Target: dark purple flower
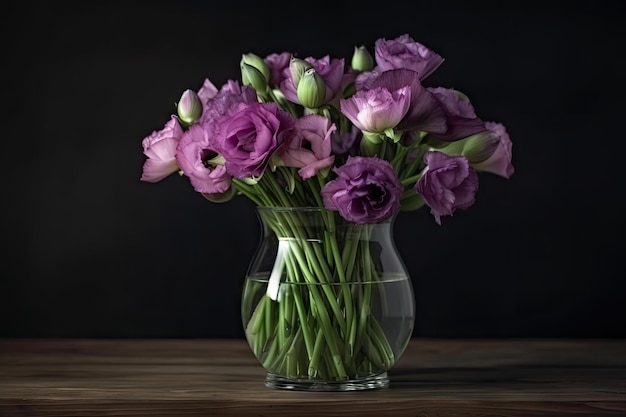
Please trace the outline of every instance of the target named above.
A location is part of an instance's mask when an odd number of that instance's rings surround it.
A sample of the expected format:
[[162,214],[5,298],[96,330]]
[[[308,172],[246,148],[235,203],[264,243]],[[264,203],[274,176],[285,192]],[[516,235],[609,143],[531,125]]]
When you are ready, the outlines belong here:
[[487,130],[484,123],[476,114],[472,105],[467,97],[455,90],[450,88],[436,87],[438,88],[427,88],[438,101],[446,114],[448,130],[442,134],[438,133],[432,135],[437,139],[448,142],[458,140]]
[[325,207],[330,210],[338,210],[341,216],[349,221],[359,224],[375,223],[389,218],[398,213],[400,206],[400,201],[403,191],[403,187],[392,166],[388,161],[374,157],[364,157],[357,156],[348,158],[345,164],[334,169],[337,177],[329,182],[322,188],[321,193]]
[[436,151],[429,151],[423,157],[426,166],[415,186],[416,192],[422,195],[426,203],[431,209],[431,213],[435,218],[436,223],[441,225],[441,216],[451,216],[457,209],[465,209],[473,205],[478,187],[478,175],[465,157],[460,155],[452,156]]
[[211,143],[209,132],[204,129],[202,125],[194,124],[184,133],[178,145],[176,159],[184,175],[188,176],[194,189],[200,193],[215,194],[219,194],[224,193],[230,189],[231,183],[231,176],[227,174],[223,161],[220,157],[217,151]]
[[252,104],[240,104],[235,106],[236,111],[229,111],[220,119],[215,121],[218,126],[216,130],[216,146],[224,158],[227,172],[237,178],[244,178],[252,176],[260,176],[267,166],[269,159],[277,148],[284,142],[283,136],[286,130],[292,128],[295,121],[288,113],[278,108],[275,103],[256,103]]
[[336,155],[349,155],[354,156],[358,154],[360,147],[360,142],[362,138],[362,131],[354,126],[352,126],[350,131],[339,133],[336,130],[331,137],[331,141],[332,153]]
[[394,69],[406,68],[418,72],[420,81],[424,79],[428,76],[443,63],[444,59],[439,55],[423,45],[413,40],[407,33],[391,40],[387,40],[383,38],[379,39],[375,42],[375,56],[377,65],[375,69],[379,72]]

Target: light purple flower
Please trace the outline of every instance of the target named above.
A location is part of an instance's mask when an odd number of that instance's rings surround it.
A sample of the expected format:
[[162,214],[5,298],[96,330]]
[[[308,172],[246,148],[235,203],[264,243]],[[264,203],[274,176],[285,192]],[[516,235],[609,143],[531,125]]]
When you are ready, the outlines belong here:
[[142,140],[143,152],[148,158],[143,165],[141,181],[150,182],[154,183],[160,181],[178,170],[176,158],[176,149],[180,139],[183,135],[183,131],[176,116],[171,116],[170,120],[166,123],[163,129],[153,132]]
[[336,126],[326,117],[314,114],[310,114],[297,119],[293,128],[285,134],[285,145],[280,149],[279,156],[283,162],[284,166],[300,168],[298,172],[303,179],[307,179],[315,176],[318,170],[329,167],[334,163],[335,157],[331,153],[331,134],[336,130]]
[[264,171],[270,158],[276,149],[283,143],[285,131],[293,127],[295,121],[288,113],[278,108],[276,103],[257,103],[251,104],[236,104],[236,111],[229,111],[220,119],[216,120],[218,127],[216,131],[216,146],[220,153],[225,159],[225,164],[227,172],[237,178],[244,178],[254,176],[260,176]]
[[[324,100],[324,104],[330,103],[340,98],[344,88],[357,77],[353,71],[348,71],[345,65],[344,59],[332,59],[327,55],[319,59],[308,57],[304,60],[309,62],[313,67],[318,75],[322,78],[326,87],[326,92]],[[289,67],[283,70],[284,78],[280,85],[280,89],[283,94],[289,101],[300,104],[297,95],[297,86],[294,85]]]
[[289,66],[290,61],[292,54],[288,52],[284,52],[280,53],[273,53],[266,56],[264,60],[268,66],[270,70],[270,77],[268,81],[269,86],[273,88],[279,88],[280,84],[285,78],[284,72]]
[[455,90],[450,88],[436,87],[437,88],[427,88],[440,103],[446,115],[448,130],[443,134],[433,134],[434,138],[444,141],[455,141],[487,130],[483,121],[477,116],[473,107],[468,98]]
[[443,63],[444,59],[439,55],[422,44],[415,41],[406,33],[394,39],[388,40],[384,38],[378,39],[375,43],[375,57],[377,65],[374,69],[380,73],[387,70],[404,68],[416,71],[419,75],[420,81],[427,77]]
[[200,193],[215,194],[220,194],[226,192],[231,187],[231,177],[227,173],[224,165],[216,165],[213,160],[219,160],[219,154],[211,142],[210,134],[204,129],[202,125],[194,124],[184,133],[178,145],[177,160],[180,167],[184,175],[188,177],[194,189]]
[[406,114],[409,108],[411,97],[411,91],[409,85],[392,91],[382,86],[366,90],[362,90],[358,91],[347,99],[340,99],[340,107],[341,111],[356,127],[365,132],[376,133],[382,133],[387,129],[396,127]]
[[426,166],[415,186],[415,191],[423,197],[425,202],[429,206],[437,224],[441,225],[441,216],[452,216],[456,210],[465,209],[474,204],[476,193],[478,189],[478,176],[465,157],[459,155],[451,156],[435,151],[429,151],[423,157]]
[[374,157],[364,157],[357,156],[348,158],[345,164],[335,168],[336,178],[330,181],[322,188],[321,193],[325,207],[330,210],[337,210],[344,219],[359,224],[375,223],[389,218],[398,213],[400,209],[400,200],[403,191],[403,187],[392,166],[388,161]]
[[218,90],[212,82],[208,78],[204,80],[202,87],[198,90],[197,94],[204,105],[207,101],[211,99],[217,95]]
[[504,125],[500,123],[492,122],[486,122],[485,124],[488,130],[499,138],[499,143],[494,153],[486,160],[473,165],[476,170],[492,173],[508,179],[514,174],[514,168],[512,164],[512,143]]
[[443,134],[447,131],[446,116],[441,105],[431,92],[422,86],[417,73],[414,71],[406,69],[396,69],[383,72],[377,76],[368,80],[368,82],[360,86],[360,89],[370,90],[383,87],[390,91],[394,91],[407,86],[410,88],[410,101],[409,108],[404,117],[397,126],[397,129],[403,131],[413,131],[417,130],[426,132]]

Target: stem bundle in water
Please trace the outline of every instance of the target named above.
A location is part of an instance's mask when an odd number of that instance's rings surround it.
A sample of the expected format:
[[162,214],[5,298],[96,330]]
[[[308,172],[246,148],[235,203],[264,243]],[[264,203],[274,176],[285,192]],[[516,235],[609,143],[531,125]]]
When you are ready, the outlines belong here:
[[374,225],[358,225],[345,222],[332,212],[316,213],[316,221],[310,221],[311,213],[286,210],[261,211],[262,219],[279,248],[270,276],[249,278],[260,279],[258,285],[265,285],[267,289],[260,297],[257,289],[244,292],[243,309],[251,316],[246,325],[246,335],[254,352],[268,371],[288,378],[344,381],[387,371],[395,361],[394,350],[372,310],[384,306],[384,283],[380,277],[370,237]]

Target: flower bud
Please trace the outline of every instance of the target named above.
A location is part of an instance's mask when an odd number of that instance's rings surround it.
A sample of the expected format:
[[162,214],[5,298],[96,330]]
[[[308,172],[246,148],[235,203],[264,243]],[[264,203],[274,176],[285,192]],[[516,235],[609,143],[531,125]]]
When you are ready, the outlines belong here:
[[183,93],[177,105],[177,115],[182,123],[188,126],[196,122],[202,114],[203,109],[201,100],[198,95],[193,91],[187,88]]
[[480,163],[491,157],[498,147],[499,142],[499,138],[495,135],[488,131],[469,136],[463,139],[452,142],[447,142],[445,143],[439,142],[437,147],[433,142],[434,148],[448,155],[462,155],[466,157],[471,164]]
[[316,108],[324,104],[326,95],[326,86],[323,79],[314,68],[307,69],[299,81],[297,88],[297,95],[298,99],[303,106],[309,108]]
[[476,134],[464,139],[465,143],[462,153],[470,162],[472,164],[482,162],[491,157],[498,147],[499,143],[499,138],[490,132],[481,132],[483,133]]
[[292,56],[289,65],[293,85],[297,90],[300,80],[306,71],[314,67],[312,64],[306,61]]
[[356,71],[369,71],[373,69],[374,65],[374,59],[367,49],[363,46],[357,47],[355,47],[351,62],[351,67]]
[[265,61],[260,57],[251,53],[243,54],[239,65],[245,64],[249,65],[253,67],[259,71],[263,76],[266,83],[267,83],[271,75],[271,71],[269,67]]
[[266,92],[267,86],[267,80],[261,72],[255,67],[251,65],[241,62],[241,67],[242,85],[251,85],[257,92],[262,93]]
[[237,191],[232,185],[229,189],[222,193],[201,193],[202,196],[208,200],[214,203],[224,203],[230,201],[236,195]]

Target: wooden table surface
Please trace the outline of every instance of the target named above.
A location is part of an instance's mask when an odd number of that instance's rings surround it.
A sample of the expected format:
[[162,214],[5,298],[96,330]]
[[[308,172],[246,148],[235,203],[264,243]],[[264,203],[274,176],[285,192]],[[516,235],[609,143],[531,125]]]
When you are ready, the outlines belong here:
[[265,372],[256,361],[244,340],[218,340],[200,339],[178,340],[128,339],[122,340],[26,339],[0,339],[0,417],[45,416],[174,416],[178,417],[197,416],[382,416],[440,417],[445,416],[626,416],[626,340],[509,339],[443,340],[415,338],[389,375],[391,382],[388,388],[355,392],[304,392],[276,390],[264,387]]

